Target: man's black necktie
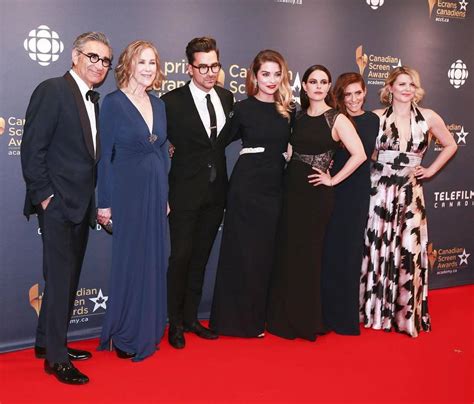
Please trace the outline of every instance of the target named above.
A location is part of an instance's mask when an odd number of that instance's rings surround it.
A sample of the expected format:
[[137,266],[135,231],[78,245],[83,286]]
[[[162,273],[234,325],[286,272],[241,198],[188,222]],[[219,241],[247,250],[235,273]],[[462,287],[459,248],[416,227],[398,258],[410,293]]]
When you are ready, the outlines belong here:
[[97,92],[93,90],[88,90],[86,94],[86,99],[91,101],[92,103],[97,104],[99,100],[100,96],[101,95]]
[[[210,94],[207,94],[206,97],[207,106],[210,118],[210,140],[213,146],[214,146],[217,139],[217,126],[216,115],[215,110],[210,98]],[[210,169],[210,173],[209,182],[212,183],[215,181],[217,172],[213,160],[207,164]]]
[[210,139],[213,144],[216,142],[217,138],[217,123],[215,110],[213,105],[211,101],[210,94],[206,95],[207,106],[210,118]]

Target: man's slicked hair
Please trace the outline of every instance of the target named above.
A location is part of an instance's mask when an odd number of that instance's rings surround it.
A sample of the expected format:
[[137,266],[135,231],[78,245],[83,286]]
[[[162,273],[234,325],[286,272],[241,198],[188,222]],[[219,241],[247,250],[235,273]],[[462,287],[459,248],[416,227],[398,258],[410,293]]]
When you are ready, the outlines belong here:
[[186,54],[189,64],[193,64],[194,60],[194,54],[198,52],[203,52],[207,53],[213,51],[217,52],[216,53],[219,61],[219,51],[216,44],[216,40],[212,38],[208,37],[200,37],[192,39],[187,45],[186,48]]

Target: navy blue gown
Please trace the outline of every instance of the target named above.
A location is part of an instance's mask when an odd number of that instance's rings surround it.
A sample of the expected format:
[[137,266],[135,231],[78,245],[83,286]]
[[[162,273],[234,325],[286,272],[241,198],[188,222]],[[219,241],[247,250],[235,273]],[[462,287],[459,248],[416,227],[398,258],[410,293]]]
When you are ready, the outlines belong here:
[[[371,159],[379,129],[379,116],[367,110],[363,115],[353,117],[357,131],[364,147],[365,152],[368,158],[360,167],[345,180],[334,188],[335,196],[335,204],[331,219],[327,227],[324,251],[321,284],[323,318],[326,326],[337,333],[347,335],[359,335],[359,292],[361,268],[364,249],[364,233],[369,206],[370,190],[370,171]],[[346,148],[339,148],[334,157],[334,166],[331,171],[333,175],[341,169],[350,157]]]
[[121,350],[135,353],[134,361],[139,361],[153,354],[164,333],[166,322],[166,276],[168,252],[167,205],[168,181],[167,177],[169,162],[166,139],[166,119],[164,102],[154,96],[149,95],[153,111],[153,133],[151,134],[145,121],[138,110],[122,91],[118,90],[104,97],[100,115],[100,131],[102,151],[98,174],[98,207],[103,208],[112,207],[113,231],[112,264],[109,286],[109,298],[102,331],[99,349],[108,349],[111,340]]

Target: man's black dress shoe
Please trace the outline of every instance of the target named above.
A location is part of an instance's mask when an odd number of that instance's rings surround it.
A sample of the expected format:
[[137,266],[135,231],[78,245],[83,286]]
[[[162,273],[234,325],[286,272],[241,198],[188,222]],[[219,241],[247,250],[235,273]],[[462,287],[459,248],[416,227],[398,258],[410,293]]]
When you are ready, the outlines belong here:
[[113,347],[115,351],[118,358],[123,359],[132,359],[137,354],[127,352],[120,349],[114,345],[113,346]]
[[62,383],[78,385],[85,384],[89,382],[89,378],[78,370],[71,362],[59,363],[55,363],[51,365],[46,359],[44,362],[44,369],[47,374],[52,374]]
[[170,324],[169,329],[168,336],[168,340],[171,346],[175,348],[176,349],[182,349],[185,347],[185,343],[184,332],[183,326]]
[[198,322],[200,321],[196,321],[188,325],[186,323],[184,326],[184,331],[187,332],[191,332],[195,334],[199,337],[205,339],[213,340],[218,338],[218,335],[211,330],[203,326]]
[[[69,360],[74,361],[78,361],[90,359],[93,355],[89,352],[84,350],[79,350],[71,348],[67,348]],[[38,346],[35,346],[34,349],[35,357],[39,359],[45,359],[46,357],[46,348]]]

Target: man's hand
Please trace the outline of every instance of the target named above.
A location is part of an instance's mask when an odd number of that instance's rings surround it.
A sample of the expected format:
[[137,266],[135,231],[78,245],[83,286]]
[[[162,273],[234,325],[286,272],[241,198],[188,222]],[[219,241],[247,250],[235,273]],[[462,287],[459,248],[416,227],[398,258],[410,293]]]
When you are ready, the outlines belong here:
[[110,220],[112,216],[111,208],[99,208],[97,211],[97,222],[101,225],[106,225]]
[[52,196],[48,197],[48,198],[41,202],[41,205],[44,212],[47,208],[52,198]]

